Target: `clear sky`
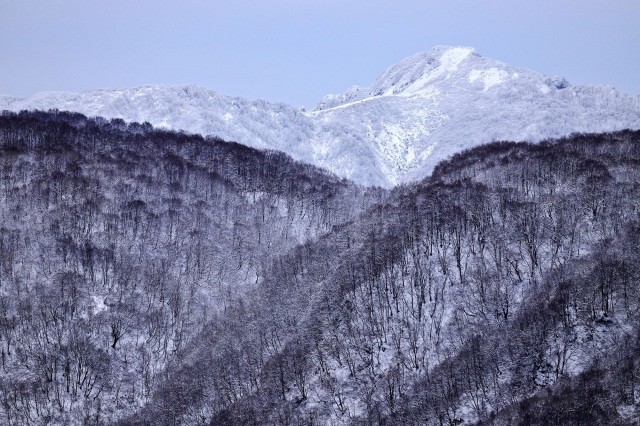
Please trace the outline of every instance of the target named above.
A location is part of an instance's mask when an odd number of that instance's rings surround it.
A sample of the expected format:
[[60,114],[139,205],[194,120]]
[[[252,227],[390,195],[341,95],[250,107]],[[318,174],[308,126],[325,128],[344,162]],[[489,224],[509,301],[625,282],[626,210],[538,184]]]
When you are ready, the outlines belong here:
[[484,56],[548,74],[565,76],[573,83],[608,84],[630,93],[640,94],[640,0],[388,0],[229,0],[225,1],[185,0],[63,0],[0,0],[0,95],[25,96],[48,90],[81,90],[130,87],[147,84],[194,83],[227,94],[312,107],[326,93],[340,93],[352,85],[367,86],[389,66],[405,57],[440,44],[473,46]]

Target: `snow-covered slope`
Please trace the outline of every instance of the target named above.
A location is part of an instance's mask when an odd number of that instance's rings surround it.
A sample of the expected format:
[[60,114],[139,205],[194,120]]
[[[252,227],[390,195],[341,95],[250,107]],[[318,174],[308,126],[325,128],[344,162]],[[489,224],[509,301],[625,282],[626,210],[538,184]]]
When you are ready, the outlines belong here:
[[390,186],[424,177],[441,160],[460,150],[494,140],[524,140],[533,141],[580,132],[601,132],[640,127],[640,97],[627,95],[607,86],[572,86],[563,77],[550,77],[482,57],[473,48],[440,46],[410,57],[387,69],[369,88],[354,87],[343,94],[325,96],[314,111],[308,112],[286,105],[226,96],[198,86],[148,86],[134,89],[93,91],[78,93],[47,92],[23,99],[0,97],[0,109],[18,110],[55,108],[80,112],[87,115],[138,121],[149,121],[153,125],[216,136],[255,147],[281,150],[299,160],[315,164],[363,184]]

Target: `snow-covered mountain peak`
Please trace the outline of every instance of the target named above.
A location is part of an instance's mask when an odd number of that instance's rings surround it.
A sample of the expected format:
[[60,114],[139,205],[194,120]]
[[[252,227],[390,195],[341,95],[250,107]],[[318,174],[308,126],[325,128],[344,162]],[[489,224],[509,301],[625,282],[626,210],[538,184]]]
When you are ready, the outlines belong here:
[[463,47],[437,46],[429,51],[417,54],[409,57],[392,66],[379,77],[371,88],[371,95],[412,95],[422,92],[435,81],[450,78],[459,68],[460,64],[472,55],[479,56],[473,48]]
[[[331,94],[324,97],[317,105],[315,111],[325,110],[377,96],[418,96],[422,95],[431,96],[434,92],[434,84],[440,81],[450,79],[460,69],[460,65],[464,62],[468,62],[481,57],[474,48],[462,46],[436,46],[430,50],[410,56],[391,66],[378,77],[371,87],[366,88],[355,86],[349,89],[343,94]],[[466,68],[472,67],[469,64]]]
[[103,90],[76,93],[54,92],[41,93],[28,98],[0,97],[0,110],[49,109],[76,111],[88,115],[142,122],[147,121],[155,126],[214,136],[259,148],[280,150],[299,160],[314,164],[362,184],[388,187],[424,177],[440,161],[461,150],[495,140],[538,140],[569,135],[574,132],[600,132],[640,128],[640,97],[627,95],[607,86],[572,86],[564,77],[553,77],[513,66],[479,55],[472,47],[438,46],[426,52],[411,56],[390,67],[368,88],[354,86],[342,94],[325,96],[312,113],[285,104],[227,96],[196,85],[146,86],[131,89]]

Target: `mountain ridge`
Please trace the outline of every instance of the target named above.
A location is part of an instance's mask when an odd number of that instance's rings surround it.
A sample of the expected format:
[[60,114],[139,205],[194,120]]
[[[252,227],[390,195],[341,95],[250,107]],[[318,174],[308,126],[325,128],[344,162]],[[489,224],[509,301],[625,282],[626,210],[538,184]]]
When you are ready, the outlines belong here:
[[475,49],[468,47],[437,46],[429,51],[410,56],[390,67],[377,78],[369,88],[353,87],[342,94],[325,96],[311,112],[285,104],[228,96],[196,85],[150,86],[128,89],[78,92],[45,92],[26,98],[0,97],[0,108],[15,111],[26,109],[55,109],[75,111],[88,115],[142,122],[147,121],[155,126],[215,136],[257,148],[283,151],[297,160],[313,164],[361,184],[388,187],[417,180],[429,174],[438,162],[461,150],[495,140],[519,140],[535,142],[578,132],[601,132],[640,128],[640,97],[625,94],[609,86],[572,85],[562,77],[544,75],[481,56]]

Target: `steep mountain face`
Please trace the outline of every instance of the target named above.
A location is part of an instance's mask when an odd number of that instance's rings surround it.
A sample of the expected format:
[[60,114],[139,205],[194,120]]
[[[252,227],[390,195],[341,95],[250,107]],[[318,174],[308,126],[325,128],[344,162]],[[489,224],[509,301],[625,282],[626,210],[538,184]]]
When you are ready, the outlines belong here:
[[142,122],[147,121],[156,126],[215,136],[254,147],[283,151],[298,160],[317,165],[362,184],[387,187],[420,179],[432,171],[438,162],[464,149],[495,140],[517,140],[536,141],[577,132],[601,132],[640,127],[640,97],[623,94],[611,87],[573,86],[561,77],[550,77],[482,57],[473,48],[441,46],[406,59],[388,69],[368,88],[353,88],[340,95],[330,95],[321,100],[314,111],[305,111],[286,105],[225,96],[197,86],[149,87],[76,93],[44,93],[23,99],[0,97],[0,109],[18,110],[55,108],[80,112],[84,114]]

